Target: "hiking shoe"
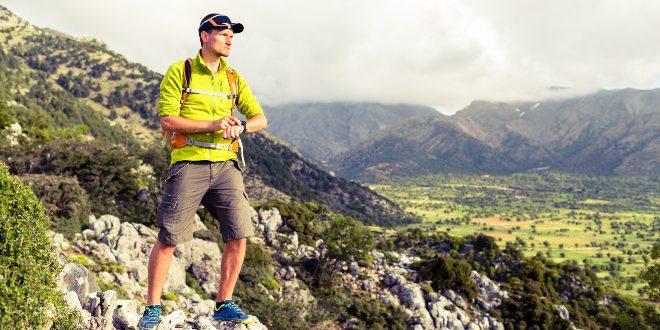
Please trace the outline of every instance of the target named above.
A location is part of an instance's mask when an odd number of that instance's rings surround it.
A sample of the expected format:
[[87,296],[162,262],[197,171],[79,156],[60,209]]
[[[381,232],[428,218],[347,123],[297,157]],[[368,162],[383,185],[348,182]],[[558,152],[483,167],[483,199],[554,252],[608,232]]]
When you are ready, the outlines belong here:
[[142,317],[139,322],[139,330],[149,330],[156,329],[161,320],[162,309],[162,305],[151,305],[147,306]]
[[253,322],[249,315],[245,313],[231,300],[226,300],[223,302],[217,302],[214,311],[213,316],[214,320],[221,321],[228,321],[240,323],[245,324],[249,324]]

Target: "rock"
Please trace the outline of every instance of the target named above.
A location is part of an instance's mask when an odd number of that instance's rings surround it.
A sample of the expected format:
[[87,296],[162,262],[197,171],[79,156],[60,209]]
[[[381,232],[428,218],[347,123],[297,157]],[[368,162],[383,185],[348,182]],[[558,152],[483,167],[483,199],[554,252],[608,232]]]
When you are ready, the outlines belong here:
[[463,297],[457,294],[452,290],[449,290],[445,291],[444,296],[451,301],[456,305],[462,309],[466,309],[468,308],[468,304],[467,303]]
[[421,324],[425,330],[433,327],[433,321],[426,308],[425,303],[421,289],[419,285],[414,283],[398,285],[395,287],[402,305],[411,310],[416,316],[413,324]]
[[216,292],[220,276],[221,254],[218,245],[214,242],[205,241],[200,239],[194,239],[178,246],[175,251],[175,255],[181,264],[183,280],[182,284],[185,285],[185,272],[186,268],[202,285],[202,288],[207,292]]
[[475,271],[472,271],[470,277],[477,287],[478,291],[477,298],[477,305],[484,310],[490,310],[499,306],[502,302],[502,300],[508,298],[508,292],[500,289],[499,285],[494,282],[484,275],[482,275]]
[[299,245],[299,237],[297,232],[293,232],[289,237],[290,242],[289,247],[290,249],[294,250],[298,249]]
[[95,238],[100,242],[105,244],[108,246],[114,246],[115,243],[120,231],[121,224],[119,219],[115,216],[106,214],[101,216],[100,218],[95,218],[92,214],[89,218],[90,225],[89,229],[93,230]]
[[141,247],[142,243],[140,235],[133,225],[129,223],[122,223],[113,249],[120,253],[116,253],[118,259],[126,259],[127,256],[130,261],[140,257],[142,251]]
[[273,259],[283,265],[287,265],[291,263],[293,260],[291,256],[285,252],[278,251],[273,254]]
[[358,263],[354,261],[350,263],[348,270],[353,276],[357,276],[359,272],[359,270]]
[[91,313],[92,318],[90,321],[90,328],[95,329],[114,329],[113,324],[114,312],[116,308],[116,293],[111,290],[107,290],[109,291],[92,293],[88,295],[87,304],[85,309]]
[[258,213],[262,224],[264,224],[264,228],[265,232],[276,232],[283,223],[279,210],[277,208],[267,209],[260,209]]
[[570,319],[569,311],[568,310],[565,306],[561,305],[557,305],[555,306],[559,314],[560,318],[563,320],[569,321]]
[[464,329],[469,330],[479,330],[481,329],[477,324],[473,323],[469,323],[467,327]]
[[159,330],[172,330],[184,328],[184,326],[186,323],[186,316],[183,311],[177,310],[165,316],[163,316],[159,325],[157,328]]
[[62,293],[66,294],[71,291],[75,292],[78,298],[86,298],[90,291],[90,282],[93,282],[87,268],[82,265],[72,262],[65,265],[58,275],[56,281]]
[[63,234],[58,233],[50,231],[48,231],[48,235],[51,237],[52,243],[53,246],[56,252],[60,253],[69,249],[70,247],[70,243],[64,238]]
[[289,281],[296,278],[295,268],[294,270],[294,268],[290,266],[285,266],[287,267],[280,268],[278,271],[278,275],[279,273],[280,277],[287,281]]
[[396,285],[403,285],[407,283],[407,280],[401,275],[394,273],[387,273],[383,278],[383,284],[384,284],[389,287],[392,287]]
[[196,212],[195,214],[193,226],[193,232],[205,230],[209,230],[208,229],[201,220],[198,214]]
[[138,312],[138,305],[136,301],[132,300],[117,300],[117,307],[114,314],[113,321],[113,325],[116,329],[120,329],[137,330],[138,328],[139,319],[141,318],[141,313]]
[[112,283],[115,281],[115,277],[111,274],[109,272],[103,271],[99,273],[97,275],[100,280],[107,283]]
[[427,303],[427,307],[437,329],[443,328],[454,329],[463,329],[463,319],[469,320],[467,313],[453,304],[450,300],[443,296],[433,293],[429,295],[429,302]]

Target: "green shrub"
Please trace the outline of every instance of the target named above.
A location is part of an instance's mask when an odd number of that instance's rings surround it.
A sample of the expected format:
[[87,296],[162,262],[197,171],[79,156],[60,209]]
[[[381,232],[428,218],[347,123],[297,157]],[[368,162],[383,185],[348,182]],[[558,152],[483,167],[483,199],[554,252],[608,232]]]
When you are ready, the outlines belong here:
[[176,295],[176,294],[169,292],[165,293],[164,293],[161,298],[164,300],[177,301],[179,300],[179,296]]
[[[76,177],[78,182],[88,195],[95,197],[95,202],[90,204],[91,212],[98,214],[116,214],[126,221],[152,224],[155,219],[158,196],[154,193],[149,194],[147,200],[138,200],[138,193],[141,188],[138,176],[134,173],[139,165],[136,155],[122,147],[96,140],[83,142],[72,140],[56,140],[42,146],[30,145],[23,145],[13,148],[0,150],[0,159],[5,158],[13,173],[21,175],[31,173]],[[149,191],[156,192],[154,181],[153,186]],[[66,148],[61,147],[65,144]]]
[[[47,235],[50,220],[34,194],[17,178],[10,175],[6,164],[0,163],[0,256],[0,325],[1,329],[11,329],[44,328],[53,320],[60,329],[74,324],[75,318],[67,308],[55,281],[60,268],[52,251],[51,242]],[[44,309],[51,306],[55,309],[55,320],[49,319],[48,313],[44,313]]]
[[29,186],[44,206],[48,213],[52,218],[51,228],[55,231],[61,233],[68,239],[72,239],[76,233],[80,233],[87,222],[88,217],[91,212],[86,191],[79,184],[75,177],[66,177],[38,174],[40,175],[24,175],[19,178]]
[[211,299],[211,295],[203,289],[200,283],[195,276],[187,272],[186,271],[186,276],[185,281],[186,285],[192,289],[204,299]]
[[245,307],[245,311],[250,314],[258,315],[260,321],[270,329],[311,329],[312,325],[307,317],[314,314],[312,311],[313,306],[297,304],[286,301],[278,302],[271,299],[265,293],[260,290],[256,290],[254,287],[239,280],[237,284],[235,292],[236,298],[240,305]]
[[464,295],[467,300],[472,301],[476,298],[477,290],[475,283],[469,278],[472,270],[471,266],[463,260],[457,260],[450,257],[440,256],[439,257],[423,261],[415,265],[418,270],[419,275],[423,280],[432,280],[431,287],[437,291],[442,292],[450,289],[458,292]]
[[325,241],[328,247],[328,257],[342,260],[349,260],[353,258],[356,260],[367,260],[370,251],[375,247],[373,235],[368,228],[353,218],[336,215],[324,235]]
[[320,238],[323,231],[327,224],[319,220],[329,215],[329,211],[326,207],[313,202],[300,203],[296,202],[285,203],[277,200],[272,200],[261,206],[261,208],[266,209],[277,208],[282,216],[285,225],[290,228],[298,234],[300,243],[305,245],[314,246],[314,242]]
[[274,270],[272,264],[272,259],[268,251],[264,249],[261,245],[250,243],[248,242],[245,255],[243,268],[242,268],[240,276],[241,281],[255,285],[259,283],[265,284],[273,278]]

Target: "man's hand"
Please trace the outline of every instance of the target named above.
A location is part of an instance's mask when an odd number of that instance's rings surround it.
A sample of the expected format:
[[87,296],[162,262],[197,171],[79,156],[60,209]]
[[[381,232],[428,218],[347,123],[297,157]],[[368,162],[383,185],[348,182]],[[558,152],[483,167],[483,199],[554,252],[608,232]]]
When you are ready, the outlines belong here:
[[241,124],[239,119],[233,116],[226,116],[221,119],[213,121],[212,124],[213,131],[225,130],[225,134],[227,132],[227,128],[237,125]]
[[239,136],[243,131],[243,127],[240,123],[240,120],[239,123],[240,124],[231,126],[225,129],[224,130],[223,136],[225,139],[230,138],[235,139],[233,138],[238,138]]

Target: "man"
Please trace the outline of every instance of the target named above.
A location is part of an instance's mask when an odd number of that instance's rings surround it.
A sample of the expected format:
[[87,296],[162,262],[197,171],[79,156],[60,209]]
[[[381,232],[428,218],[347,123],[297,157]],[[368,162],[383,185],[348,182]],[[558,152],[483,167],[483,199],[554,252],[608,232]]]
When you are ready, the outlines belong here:
[[[189,89],[182,102],[182,92],[185,82],[185,60],[170,66],[161,83],[158,112],[162,129],[172,132],[185,139],[185,144],[172,150],[169,174],[164,184],[163,197],[158,207],[157,222],[160,232],[149,258],[147,307],[140,321],[140,329],[153,329],[159,324],[162,311],[160,299],[175,246],[191,239],[195,212],[201,203],[220,223],[222,239],[226,243],[221,262],[221,276],[213,315],[216,320],[250,323],[251,319],[231,300],[233,292],[244,258],[246,247],[246,237],[253,235],[248,202],[243,182],[242,172],[232,142],[242,134],[259,131],[267,126],[267,120],[261,107],[244,79],[235,71],[230,68],[223,57],[229,56],[234,34],[243,31],[243,24],[233,22],[226,16],[211,13],[201,21],[198,30],[201,48],[196,57],[190,61]],[[232,102],[248,120],[242,122],[232,115]]]

